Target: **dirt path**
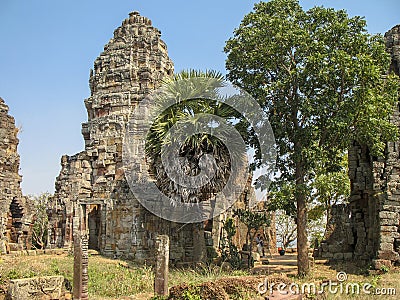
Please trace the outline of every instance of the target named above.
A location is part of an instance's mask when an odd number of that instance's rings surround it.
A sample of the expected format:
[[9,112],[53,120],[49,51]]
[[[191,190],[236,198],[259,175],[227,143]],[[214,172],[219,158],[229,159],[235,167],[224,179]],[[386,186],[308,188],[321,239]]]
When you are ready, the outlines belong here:
[[[268,257],[262,259],[262,264],[256,264],[254,268],[254,273],[259,274],[257,273],[264,274],[278,274],[283,273],[293,275],[297,275],[297,254],[286,254],[282,256],[278,255],[273,255],[272,258]],[[268,261],[268,264],[264,264]]]

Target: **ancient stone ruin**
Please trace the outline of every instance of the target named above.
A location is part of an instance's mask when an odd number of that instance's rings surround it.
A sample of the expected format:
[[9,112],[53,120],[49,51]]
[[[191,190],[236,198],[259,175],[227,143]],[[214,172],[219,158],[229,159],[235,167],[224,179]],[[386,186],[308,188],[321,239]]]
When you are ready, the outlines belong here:
[[[88,248],[98,250],[105,256],[128,258],[140,262],[151,261],[154,257],[156,236],[163,234],[170,236],[170,263],[179,265],[202,261],[206,258],[207,247],[218,247],[223,234],[222,223],[227,215],[221,215],[204,223],[190,224],[175,223],[161,219],[145,209],[132,194],[126,181],[122,161],[122,143],[128,118],[135,107],[145,96],[162,84],[162,79],[173,74],[173,64],[168,56],[166,44],[161,40],[161,32],[153,27],[150,20],[133,11],[114,32],[113,37],[96,60],[90,74],[90,96],[85,102],[89,120],[82,124],[82,133],[85,143],[85,150],[72,156],[65,155],[61,159],[61,171],[56,181],[56,190],[49,207],[49,248],[72,248],[74,228],[88,234]],[[400,141],[388,143],[384,157],[372,157],[367,147],[355,143],[349,151],[349,174],[351,181],[351,197],[348,205],[342,204],[333,207],[331,223],[333,230],[317,251],[324,258],[343,260],[373,261],[376,267],[400,262]],[[8,107],[0,97],[0,253],[31,248],[33,211],[31,203],[22,195],[20,184],[17,129],[14,120],[8,113]],[[385,34],[386,46],[392,58],[391,71],[400,74],[400,24]],[[244,228],[240,228],[235,240],[239,247],[245,241]],[[242,195],[236,207],[248,207],[248,197]],[[393,113],[392,121],[400,127],[400,108]],[[266,232],[273,246],[276,242],[275,231],[270,228]],[[252,194],[249,186],[244,195]],[[145,170],[138,169],[139,174]]]
[[[125,178],[122,160],[122,144],[128,118],[137,104],[150,92],[160,86],[162,78],[173,75],[173,64],[168,56],[166,44],[162,41],[160,31],[153,27],[150,20],[133,11],[118,29],[114,30],[114,35],[94,63],[94,69],[90,73],[90,85],[91,95],[85,102],[89,120],[82,124],[82,134],[85,141],[85,150],[73,156],[63,156],[61,160],[61,171],[56,181],[56,190],[48,213],[50,218],[49,246],[55,248],[63,247],[72,248],[73,234],[73,223],[78,221],[77,217],[82,216],[83,221],[80,230],[87,232],[89,237],[89,248],[98,250],[105,256],[129,258],[140,263],[154,258],[156,236],[163,234],[170,236],[170,260],[172,264],[183,264],[205,260],[207,246],[218,245],[220,237],[223,216],[210,220],[204,224],[185,224],[175,223],[161,219],[148,211],[136,200],[129,187]],[[138,174],[147,170],[137,169]]]
[[[325,243],[322,243],[320,250],[322,257],[337,259],[354,259],[364,261],[374,260],[376,266],[384,264],[389,266],[393,263],[400,263],[400,141],[387,143],[384,157],[377,158],[370,155],[367,147],[355,143],[349,151],[349,174],[351,182],[351,194],[349,206],[342,204],[333,208],[331,223],[335,228]],[[400,25],[397,25],[385,34],[387,51],[391,54],[392,60],[390,71],[400,74]],[[400,108],[393,113],[392,122],[400,128]]]
[[27,249],[31,249],[32,239],[32,207],[27,198],[23,197],[20,185],[22,178],[19,173],[20,158],[17,149],[19,141],[17,137],[18,132],[18,128],[16,128],[14,118],[7,113],[9,109],[2,98],[0,98],[0,191],[0,253],[6,254],[10,251]]

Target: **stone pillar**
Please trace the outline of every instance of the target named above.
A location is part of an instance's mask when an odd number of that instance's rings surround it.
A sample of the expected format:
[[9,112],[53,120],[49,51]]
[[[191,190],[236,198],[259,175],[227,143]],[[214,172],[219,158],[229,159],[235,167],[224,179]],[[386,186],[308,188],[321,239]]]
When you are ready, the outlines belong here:
[[85,233],[82,237],[81,242],[82,246],[81,250],[82,258],[81,264],[82,262],[81,269],[82,267],[81,280],[82,280],[81,285],[81,300],[88,300],[88,237]]
[[79,229],[79,217],[73,217],[73,251],[74,255],[73,276],[73,300],[77,300],[81,299],[82,287],[82,256],[81,237]]
[[169,251],[169,237],[166,235],[159,235],[156,239],[156,257],[155,276],[154,289],[155,295],[165,296],[168,295],[168,273]]
[[[84,220],[79,216],[74,216],[73,219],[73,233],[74,261],[73,284],[73,300],[88,300],[88,237],[85,229]],[[79,215],[82,213],[79,209],[75,212]]]

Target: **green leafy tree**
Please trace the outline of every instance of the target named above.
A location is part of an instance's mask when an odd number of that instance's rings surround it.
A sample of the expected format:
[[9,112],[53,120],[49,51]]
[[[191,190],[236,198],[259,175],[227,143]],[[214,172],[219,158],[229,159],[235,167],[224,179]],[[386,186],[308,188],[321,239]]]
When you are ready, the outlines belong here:
[[47,212],[48,201],[52,194],[45,192],[38,195],[31,195],[27,197],[33,202],[35,213],[32,233],[33,245],[36,249],[43,249],[47,246],[48,232],[48,226],[49,222]]
[[367,32],[365,20],[361,17],[349,17],[345,11],[321,7],[315,7],[305,12],[296,0],[272,0],[256,4],[253,11],[245,16],[232,38],[227,41],[225,51],[228,55],[226,66],[229,80],[246,90],[256,98],[269,114],[269,121],[274,131],[278,152],[277,165],[281,182],[292,182],[295,187],[295,196],[297,219],[298,275],[303,276],[309,273],[307,238],[307,198],[310,188],[307,184],[315,175],[315,168],[317,164],[327,172],[335,171],[340,164],[342,153],[349,147],[352,140],[368,145],[372,155],[379,155],[383,152],[386,141],[395,139],[398,129],[388,121],[397,99],[398,82],[393,75],[384,76],[389,68],[390,58],[386,52],[382,36],[372,36]]

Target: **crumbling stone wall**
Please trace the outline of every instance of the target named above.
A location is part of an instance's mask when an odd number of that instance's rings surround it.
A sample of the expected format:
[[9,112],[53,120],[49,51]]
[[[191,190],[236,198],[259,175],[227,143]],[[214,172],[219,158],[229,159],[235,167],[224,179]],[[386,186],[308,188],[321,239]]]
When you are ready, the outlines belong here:
[[[370,155],[368,147],[354,143],[349,152],[349,174],[351,182],[351,195],[348,207],[341,205],[334,208],[332,221],[334,229],[326,241],[321,246],[321,257],[340,259],[373,260],[378,263],[382,261],[391,262],[400,262],[400,141],[388,143],[383,157],[377,158]],[[400,75],[400,25],[397,25],[385,34],[386,46],[393,59],[389,70]],[[392,115],[391,121],[400,128],[400,105]]]
[[64,155],[61,159],[61,170],[59,175],[56,180],[55,189],[55,195],[50,200],[50,205],[47,211],[49,218],[49,235],[48,240],[50,248],[63,248],[61,247],[71,248],[73,239],[72,222],[74,214],[78,207],[75,205],[78,199],[85,199],[90,197],[91,193],[91,174],[92,170],[91,165],[85,152],[84,151],[73,156]]
[[0,253],[4,253],[10,250],[15,250],[30,249],[32,240],[32,207],[28,199],[22,196],[20,185],[22,178],[19,173],[20,158],[17,149],[19,141],[17,137],[18,129],[16,128],[14,118],[7,113],[9,109],[2,98],[0,98]]

